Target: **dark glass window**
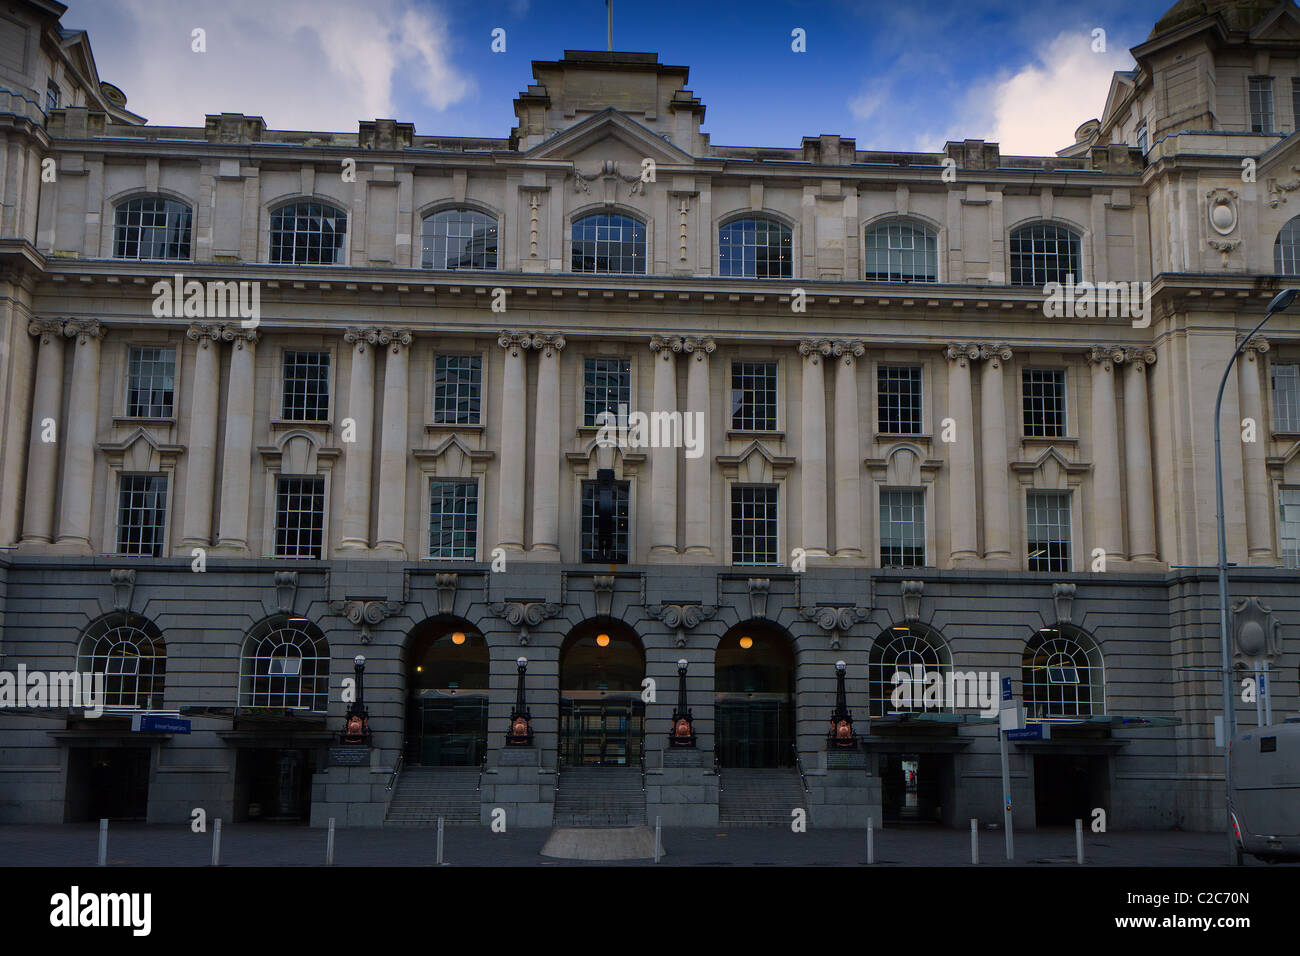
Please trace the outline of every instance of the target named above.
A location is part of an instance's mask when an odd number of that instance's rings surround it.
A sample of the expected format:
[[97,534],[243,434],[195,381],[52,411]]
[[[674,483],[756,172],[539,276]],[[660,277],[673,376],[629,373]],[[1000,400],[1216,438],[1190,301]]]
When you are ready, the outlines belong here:
[[282,416],[285,420],[310,422],[327,421],[329,414],[329,378],[330,356],[329,352],[291,350],[285,350],[283,354]]
[[1065,371],[1059,369],[1025,369],[1022,373],[1022,394],[1025,436],[1040,438],[1064,437],[1066,428]]
[[919,434],[922,429],[922,368],[915,366],[880,366],[877,371],[878,387],[878,431],[887,434]]
[[1065,227],[1050,223],[1036,223],[1016,230],[1010,236],[1011,281],[1012,285],[1043,286],[1050,282],[1065,284],[1070,276],[1076,282],[1081,281],[1081,244],[1079,236]]
[[864,278],[870,281],[893,282],[937,282],[938,276],[937,236],[934,231],[917,223],[905,220],[896,220],[877,225],[865,233]]
[[774,565],[779,563],[778,548],[778,490],[776,486],[732,485],[731,493],[732,564]]
[[[613,563],[626,563],[629,559],[629,516],[630,482],[622,481],[614,484],[614,508]],[[603,560],[597,549],[596,506],[596,481],[583,481],[582,486],[581,539],[582,562],[593,563]]]
[[440,355],[435,358],[434,391],[434,424],[480,425],[481,389],[482,373],[480,355]]
[[430,483],[431,492],[430,535],[429,557],[438,559],[459,560],[474,560],[477,554],[478,500],[478,483],[473,480],[443,480],[433,479]]
[[572,226],[572,271],[586,273],[646,273],[646,226],[639,221],[624,215],[602,213],[587,216],[574,222]]
[[602,413],[617,417],[621,406],[630,413],[630,363],[627,359],[607,358],[585,358],[584,363],[584,387],[583,420],[584,426],[595,427],[606,423],[614,425],[614,419],[608,419],[603,422],[599,417]]
[[739,430],[774,431],[777,427],[777,362],[732,362],[731,402],[731,428]]
[[302,477],[279,477],[277,485],[275,538],[275,557],[321,559],[323,547],[324,502],[324,478],[319,476]]
[[174,406],[175,350],[171,348],[149,347],[131,347],[128,358],[128,378],[126,402],[126,416],[136,418],[167,418],[172,417]]
[[299,202],[280,207],[271,214],[270,239],[270,262],[274,264],[336,264],[341,262],[347,228],[347,214],[333,205],[314,202]]
[[722,226],[719,231],[719,275],[730,277],[769,278],[792,277],[792,233],[790,227],[778,221],[765,218],[745,218],[734,220]]
[[121,259],[148,260],[189,260],[191,255],[192,212],[188,205],[160,197],[141,197],[118,204],[115,211],[114,257]]
[[1029,571],[1065,572],[1071,570],[1071,540],[1070,493],[1046,492],[1030,492],[1027,497],[1027,526]]
[[127,556],[161,557],[164,545],[167,496],[167,476],[151,474],[125,474],[120,477],[117,531],[117,554]]
[[422,266],[427,269],[444,270],[470,269],[481,270],[493,270],[497,268],[498,240],[498,224],[495,218],[471,209],[455,209],[438,212],[424,219],[423,232]]

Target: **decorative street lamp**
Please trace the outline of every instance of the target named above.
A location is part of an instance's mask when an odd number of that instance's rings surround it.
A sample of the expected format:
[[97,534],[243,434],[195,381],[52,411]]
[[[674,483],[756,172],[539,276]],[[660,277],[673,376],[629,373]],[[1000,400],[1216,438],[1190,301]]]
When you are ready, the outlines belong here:
[[836,706],[831,718],[831,725],[828,737],[828,746],[843,749],[856,748],[858,741],[857,736],[853,729],[853,721],[847,706],[847,700],[845,680],[846,664],[842,659],[835,663],[837,679],[837,689]]
[[[1228,378],[1237,359],[1248,342],[1253,338],[1275,313],[1287,310],[1294,302],[1300,290],[1289,288],[1281,291],[1269,303],[1264,317],[1235,349],[1224,371],[1217,394],[1214,413],[1214,447],[1215,455],[1218,552],[1218,586],[1222,681],[1222,696],[1225,772],[1225,810],[1231,800],[1231,744],[1235,735],[1235,703],[1232,685],[1233,670],[1230,655],[1228,574],[1221,444],[1221,412],[1224,393]],[[1237,846],[1232,831],[1231,814],[1225,812],[1225,823],[1229,844],[1229,864],[1237,863]]]
[[672,714],[672,729],[669,736],[670,746],[687,748],[696,746],[696,738],[693,728],[693,718],[690,709],[687,705],[686,677],[688,665],[686,659],[679,659],[677,669],[679,677],[679,689],[677,705]]
[[524,680],[528,662],[526,658],[521,657],[517,659],[518,677],[516,701],[509,718],[509,730],[506,737],[506,745],[519,746],[531,746],[533,742],[533,734],[530,721],[530,715],[525,702]]
[[358,654],[354,659],[356,698],[349,706],[345,720],[345,728],[341,736],[341,742],[347,744],[370,744],[371,733],[368,723],[368,711],[364,704],[364,679],[365,657]]

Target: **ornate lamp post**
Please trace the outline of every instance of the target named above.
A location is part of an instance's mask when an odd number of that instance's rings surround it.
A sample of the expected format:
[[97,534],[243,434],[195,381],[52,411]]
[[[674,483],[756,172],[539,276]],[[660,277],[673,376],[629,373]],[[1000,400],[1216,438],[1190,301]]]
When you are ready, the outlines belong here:
[[349,705],[345,720],[345,728],[341,736],[341,741],[346,744],[370,744],[371,734],[368,723],[368,711],[364,704],[364,679],[365,657],[358,654],[354,659],[356,695],[354,702]]
[[853,729],[853,721],[847,706],[847,700],[845,680],[846,664],[842,659],[835,663],[837,679],[837,693],[836,706],[831,718],[831,725],[828,737],[828,746],[843,749],[856,748],[858,739]]
[[669,736],[670,746],[687,748],[696,746],[696,738],[693,728],[693,718],[690,709],[687,705],[686,677],[688,665],[686,659],[679,659],[677,668],[679,677],[679,688],[678,701],[672,715],[672,729]]
[[516,701],[509,718],[509,728],[506,738],[507,745],[518,746],[531,746],[533,742],[533,734],[530,721],[530,715],[525,702],[524,680],[528,662],[526,658],[521,657],[517,659],[518,677]]

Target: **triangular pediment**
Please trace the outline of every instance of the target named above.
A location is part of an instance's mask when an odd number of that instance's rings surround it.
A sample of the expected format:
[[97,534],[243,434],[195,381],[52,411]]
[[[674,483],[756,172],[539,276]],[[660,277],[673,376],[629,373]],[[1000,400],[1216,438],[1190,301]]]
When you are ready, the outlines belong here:
[[1250,30],[1251,40],[1256,42],[1281,40],[1300,41],[1300,18],[1294,5],[1290,3],[1280,3]]
[[1290,175],[1290,166],[1300,166],[1300,132],[1293,132],[1284,139],[1275,144],[1259,157],[1256,173],[1257,181],[1263,181],[1266,175],[1277,176],[1281,178],[1295,178]]
[[633,164],[624,171],[630,174],[646,157],[665,164],[692,164],[694,158],[658,134],[614,109],[607,108],[568,128],[527,151],[524,156],[529,159],[548,159],[571,160],[577,163],[600,163],[606,160]]

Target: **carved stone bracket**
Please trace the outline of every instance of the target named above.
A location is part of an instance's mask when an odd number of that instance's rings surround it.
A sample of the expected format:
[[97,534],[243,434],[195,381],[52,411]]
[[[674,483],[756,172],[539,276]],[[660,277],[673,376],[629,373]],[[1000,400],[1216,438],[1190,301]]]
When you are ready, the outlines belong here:
[[1056,623],[1072,623],[1072,606],[1077,589],[1074,583],[1053,583],[1052,588],[1052,594],[1055,607]]
[[908,622],[919,621],[920,617],[920,608],[924,585],[924,581],[914,580],[902,580],[900,584],[900,592],[903,604],[904,620]]
[[1233,619],[1232,624],[1234,662],[1252,669],[1259,669],[1265,662],[1272,664],[1281,653],[1281,622],[1273,619],[1271,608],[1264,605],[1257,596],[1232,602]]
[[800,608],[800,614],[806,620],[812,621],[829,634],[832,648],[839,649],[841,633],[850,629],[856,624],[866,619],[870,613],[869,609],[852,606],[819,606]]
[[651,616],[677,631],[677,647],[684,647],[686,643],[686,631],[693,629],[703,621],[712,619],[717,611],[717,607],[698,604],[661,604],[647,610]]
[[399,613],[405,607],[403,602],[380,600],[347,600],[333,602],[329,605],[332,612],[347,619],[354,625],[360,627],[362,644],[368,644],[371,640],[370,627],[381,623],[386,619]]
[[748,578],[747,585],[752,618],[765,618],[767,614],[767,602],[770,589],[770,578]]
[[114,609],[119,612],[129,612],[131,605],[136,575],[135,569],[111,569],[109,573],[110,584],[114,591]]
[[452,614],[454,605],[456,591],[458,586],[458,574],[453,572],[435,574],[435,586],[438,597],[439,613],[444,614]]
[[615,585],[615,577],[611,575],[593,575],[593,592],[597,616],[607,616],[611,614],[613,596]]
[[543,621],[558,615],[562,607],[559,603],[539,602],[502,602],[492,604],[491,608],[494,614],[513,626],[519,628],[519,643],[524,646],[529,643],[529,629],[538,625]]
[[298,585],[298,571],[275,571],[274,576],[274,585],[276,589],[277,603],[277,608],[280,613],[287,614],[293,613],[296,600],[296,593]]
[[607,159],[603,161],[599,169],[591,173],[583,173],[575,165],[573,171],[575,192],[590,192],[590,183],[598,179],[618,179],[630,186],[628,193],[632,195],[643,193],[645,184],[642,179],[639,165],[636,173],[630,176],[621,172],[619,161]]
[[549,357],[555,351],[564,349],[566,342],[565,337],[559,333],[537,332],[522,332],[503,330],[498,337],[498,344],[501,348],[509,350],[514,357],[521,352],[536,349]]

